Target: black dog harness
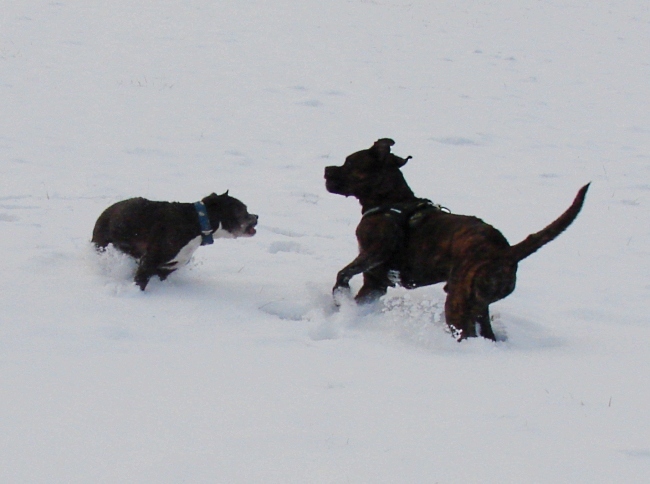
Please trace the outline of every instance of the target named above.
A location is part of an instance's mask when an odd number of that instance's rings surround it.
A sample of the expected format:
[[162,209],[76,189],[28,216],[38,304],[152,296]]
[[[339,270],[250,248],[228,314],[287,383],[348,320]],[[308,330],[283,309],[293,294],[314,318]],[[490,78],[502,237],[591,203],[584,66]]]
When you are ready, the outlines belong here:
[[362,214],[362,218],[376,214],[384,214],[394,219],[397,224],[405,229],[415,227],[427,213],[434,212],[442,212],[451,213],[449,209],[433,202],[427,199],[416,199],[412,201],[393,204],[383,205],[369,209]]
[[202,240],[201,245],[208,245],[213,244],[214,241],[213,236],[214,230],[212,229],[210,221],[207,214],[207,210],[203,202],[199,201],[194,203],[194,206],[198,214]]
[[388,268],[387,276],[392,285],[401,285],[408,288],[413,288],[418,285],[402,278],[400,269],[403,265],[401,258],[403,254],[403,249],[410,235],[410,231],[416,227],[423,221],[426,215],[435,212],[440,212],[451,213],[449,209],[433,202],[427,199],[416,199],[411,201],[393,204],[382,205],[368,210],[362,214],[362,219],[367,216],[376,215],[383,215],[390,218],[401,230],[394,234],[398,238],[395,251],[387,262]]

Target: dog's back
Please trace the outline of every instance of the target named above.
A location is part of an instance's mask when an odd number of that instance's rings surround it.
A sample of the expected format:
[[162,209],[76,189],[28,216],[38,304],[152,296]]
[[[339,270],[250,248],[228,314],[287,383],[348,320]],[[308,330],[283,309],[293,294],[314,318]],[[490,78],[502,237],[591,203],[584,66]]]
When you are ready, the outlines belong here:
[[570,207],[553,222],[540,231],[530,235],[518,244],[511,246],[500,231],[476,217],[452,214],[440,211],[430,213],[423,217],[416,227],[412,227],[407,238],[406,257],[397,262],[405,284],[409,286],[428,285],[446,281],[455,265],[470,264],[476,261],[498,261],[503,264],[516,266],[517,263],[560,235],[576,218],[582,207],[589,185],[585,185],[579,191]]
[[113,242],[112,227],[116,225],[115,221],[120,219],[126,208],[133,204],[137,205],[136,201],[145,202],[146,200],[142,198],[133,198],[127,200],[121,201],[114,204],[105,209],[99,217],[96,222],[93,230],[92,241],[96,246],[98,248],[103,249]]
[[404,250],[399,251],[392,267],[400,273],[403,284],[408,287],[418,287],[447,281],[452,270],[461,259],[465,261],[495,257],[501,257],[504,251],[510,248],[508,241],[497,229],[474,216],[460,215],[439,211],[429,213],[422,217],[418,224],[409,230]]
[[136,258],[142,257],[146,251],[152,238],[152,231],[157,230],[164,230],[165,222],[178,218],[173,225],[180,230],[183,224],[182,212],[189,210],[182,206],[188,204],[173,203],[161,201],[153,201],[139,197],[118,202],[108,208],[101,214],[96,223],[93,231],[92,242],[99,248],[104,248],[110,244],[114,245],[122,251]]

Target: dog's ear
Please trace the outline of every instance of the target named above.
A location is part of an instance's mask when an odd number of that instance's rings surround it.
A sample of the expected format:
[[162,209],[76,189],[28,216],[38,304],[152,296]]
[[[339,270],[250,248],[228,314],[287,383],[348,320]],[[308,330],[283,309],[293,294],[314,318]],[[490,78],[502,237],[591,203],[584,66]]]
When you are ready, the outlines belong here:
[[374,153],[378,160],[383,161],[390,155],[390,148],[396,143],[391,139],[387,138],[383,138],[376,141],[370,149],[370,151]]
[[393,160],[399,168],[400,168],[406,164],[412,157],[413,156],[408,156],[404,159],[398,156],[394,155],[392,155]]
[[229,192],[229,190],[228,190],[225,192],[221,195],[219,196],[224,197],[228,196]]
[[405,159],[395,155],[391,153],[391,147],[395,144],[394,140],[387,138],[383,138],[376,141],[371,149],[379,161],[391,160],[399,169],[406,164],[406,162],[413,157],[409,156]]

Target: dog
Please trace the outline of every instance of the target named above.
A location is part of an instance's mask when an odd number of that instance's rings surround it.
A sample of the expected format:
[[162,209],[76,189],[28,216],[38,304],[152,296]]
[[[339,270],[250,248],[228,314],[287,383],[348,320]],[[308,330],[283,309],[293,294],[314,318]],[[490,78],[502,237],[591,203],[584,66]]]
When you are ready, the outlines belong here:
[[158,276],[161,281],[188,261],[199,246],[212,244],[214,238],[224,238],[249,237],[255,235],[258,215],[248,213],[247,206],[226,192],[222,195],[212,194],[195,203],[188,203],[153,201],[142,198],[134,198],[118,202],[107,208],[99,217],[93,230],[92,241],[98,250],[104,250],[110,243],[119,250],[139,260],[134,282],[144,291],[151,277]]
[[406,182],[400,169],[412,157],[402,158],[391,153],[392,139],[380,139],[370,148],[349,155],[342,166],[327,166],[324,175],[327,192],[357,198],[361,205],[363,214],[356,231],[360,254],[338,273],[333,291],[336,300],[343,294],[350,294],[349,281],[355,275],[363,272],[363,284],[355,298],[358,303],[372,302],[386,293],[389,286],[400,285],[409,289],[446,282],[445,320],[453,336],[459,341],[477,335],[477,325],[481,337],[496,341],[490,320],[489,305],[508,296],[514,290],[518,263],[561,234],[576,218],[582,207],[589,184],[580,189],[571,206],[551,224],[512,246],[498,230],[476,217],[453,214],[425,199],[417,198]]

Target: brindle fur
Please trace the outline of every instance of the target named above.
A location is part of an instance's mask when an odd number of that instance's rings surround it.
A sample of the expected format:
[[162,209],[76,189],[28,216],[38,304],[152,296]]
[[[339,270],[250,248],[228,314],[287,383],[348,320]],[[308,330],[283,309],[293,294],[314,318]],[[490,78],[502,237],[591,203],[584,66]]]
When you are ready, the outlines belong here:
[[[445,319],[452,332],[458,340],[477,336],[476,325],[481,336],[495,341],[490,321],[489,304],[504,298],[514,290],[518,262],[558,236],[571,224],[581,210],[589,184],[580,189],[573,203],[559,218],[542,230],[511,246],[498,230],[476,217],[452,214],[442,210],[427,210],[419,215],[415,224],[405,224],[381,209],[362,218],[356,230],[360,254],[338,273],[333,293],[349,292],[349,280],[356,275],[363,272],[363,285],[355,298],[360,303],[374,301],[386,293],[388,287],[398,283],[410,289],[446,281]],[[325,168],[326,187],[329,192],[358,198],[364,212],[379,206],[387,206],[418,201],[406,182],[400,169],[408,161],[391,153],[390,148],[395,142],[390,139],[380,139],[369,149],[354,153],[347,157],[343,166],[330,166]],[[390,274],[397,274],[397,279]]]

